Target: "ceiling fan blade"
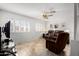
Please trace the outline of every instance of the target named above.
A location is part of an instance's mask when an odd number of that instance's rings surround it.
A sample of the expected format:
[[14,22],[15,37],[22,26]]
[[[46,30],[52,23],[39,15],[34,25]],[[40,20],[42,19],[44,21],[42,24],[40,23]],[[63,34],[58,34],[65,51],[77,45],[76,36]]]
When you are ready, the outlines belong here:
[[50,13],[56,13],[56,11],[50,11]]
[[51,15],[47,15],[49,16],[53,16],[52,13]]

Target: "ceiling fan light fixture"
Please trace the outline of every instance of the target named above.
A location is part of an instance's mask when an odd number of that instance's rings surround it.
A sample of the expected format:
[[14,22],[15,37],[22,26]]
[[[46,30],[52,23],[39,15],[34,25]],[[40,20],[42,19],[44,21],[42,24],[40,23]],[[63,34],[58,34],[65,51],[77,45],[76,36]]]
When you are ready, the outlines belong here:
[[53,8],[52,9],[46,10],[43,11],[43,16],[42,14],[43,18],[48,19],[48,17],[53,16],[56,12]]
[[48,19],[48,15],[43,14],[43,18]]

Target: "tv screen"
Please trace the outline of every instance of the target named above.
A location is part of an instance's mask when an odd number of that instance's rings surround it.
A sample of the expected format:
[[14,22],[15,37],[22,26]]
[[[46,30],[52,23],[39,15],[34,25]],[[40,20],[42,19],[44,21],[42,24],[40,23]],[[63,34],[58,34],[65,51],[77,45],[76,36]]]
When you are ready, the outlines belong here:
[[4,29],[5,36],[8,38],[10,38],[10,21],[6,23]]
[[0,51],[1,49],[1,26],[0,28]]

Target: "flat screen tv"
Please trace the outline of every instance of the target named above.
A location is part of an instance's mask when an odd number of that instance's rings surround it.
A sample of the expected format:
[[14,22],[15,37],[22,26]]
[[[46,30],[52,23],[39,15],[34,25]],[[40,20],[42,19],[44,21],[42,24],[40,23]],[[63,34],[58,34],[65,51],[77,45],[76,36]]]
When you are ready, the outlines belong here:
[[1,50],[1,26],[0,28],[0,52]]
[[9,38],[10,38],[10,21],[8,21],[5,25],[5,27],[3,27],[3,32],[4,32],[6,37]]
[[2,42],[1,37],[2,36],[1,33],[3,32],[7,38],[10,38],[10,21],[8,21],[5,25],[4,27],[0,27],[0,51],[1,49],[1,40]]

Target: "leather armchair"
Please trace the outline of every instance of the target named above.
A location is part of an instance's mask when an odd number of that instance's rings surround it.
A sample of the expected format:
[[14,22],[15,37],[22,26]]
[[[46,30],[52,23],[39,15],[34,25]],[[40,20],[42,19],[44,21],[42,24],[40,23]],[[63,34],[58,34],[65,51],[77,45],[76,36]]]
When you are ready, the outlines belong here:
[[43,38],[47,39],[46,40],[46,48],[51,51],[57,54],[59,54],[62,50],[63,52],[64,47],[65,49],[66,44],[69,44],[68,40],[69,42],[69,33],[62,31],[48,31],[48,33],[47,34],[43,34]]

